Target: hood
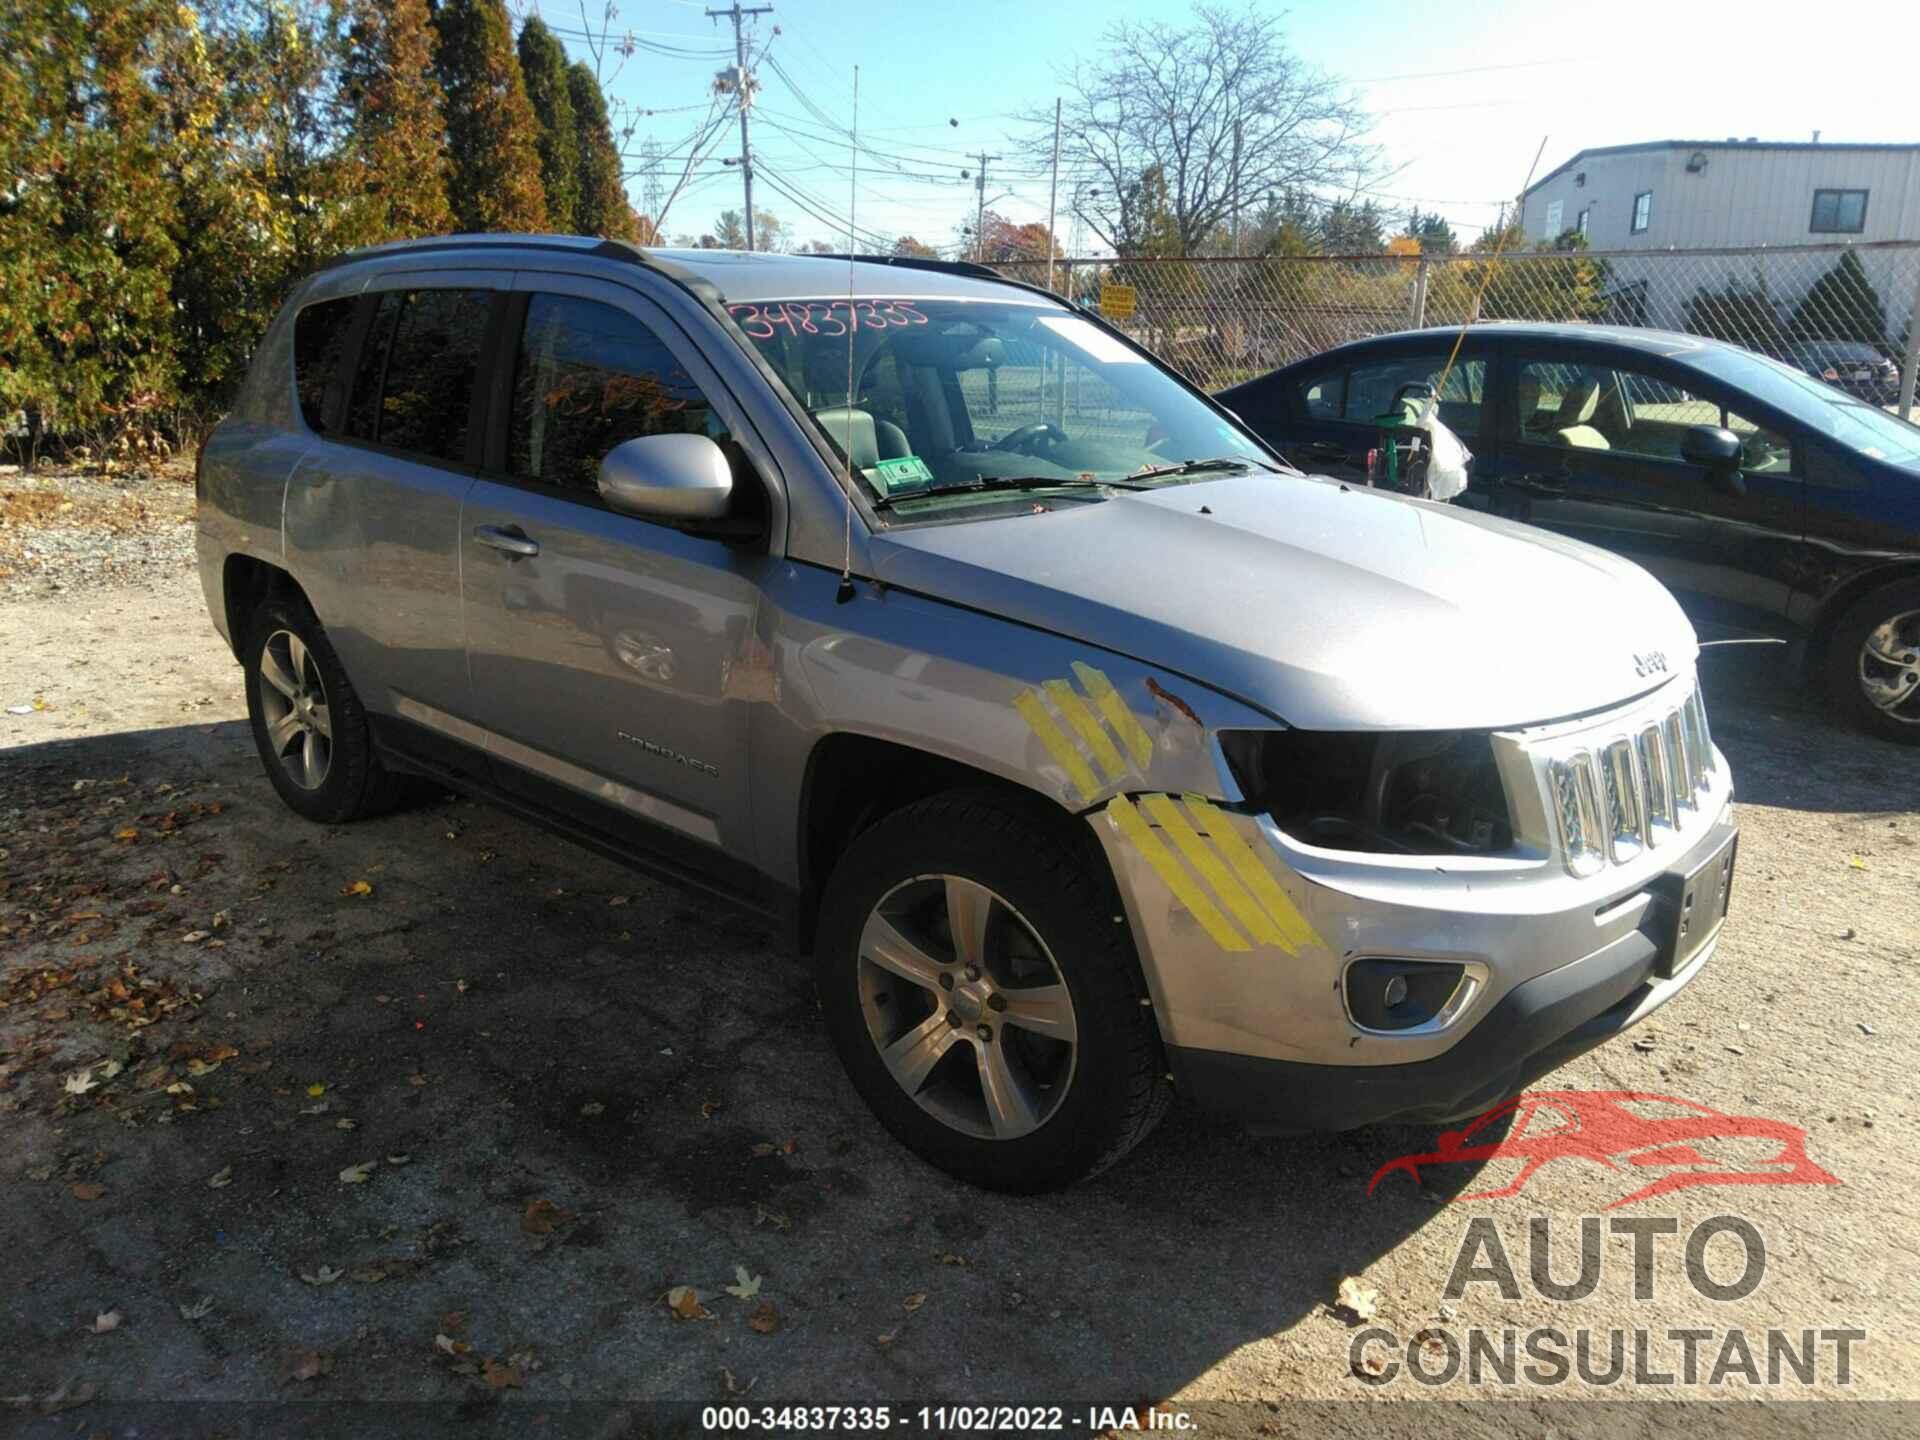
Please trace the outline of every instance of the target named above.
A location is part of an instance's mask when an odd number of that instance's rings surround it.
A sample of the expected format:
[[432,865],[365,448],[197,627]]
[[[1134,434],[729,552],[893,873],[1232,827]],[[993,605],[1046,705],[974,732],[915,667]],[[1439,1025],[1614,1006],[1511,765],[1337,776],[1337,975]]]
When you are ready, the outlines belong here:
[[1044,513],[888,530],[874,537],[871,554],[876,579],[1048,630],[1185,675],[1308,730],[1500,728],[1557,719],[1618,704],[1662,682],[1655,651],[1670,674],[1691,666],[1698,652],[1694,632],[1666,590],[1632,562],[1554,534],[1449,506],[1411,500],[1327,479],[1259,474],[1121,494],[1100,503],[1063,502]]

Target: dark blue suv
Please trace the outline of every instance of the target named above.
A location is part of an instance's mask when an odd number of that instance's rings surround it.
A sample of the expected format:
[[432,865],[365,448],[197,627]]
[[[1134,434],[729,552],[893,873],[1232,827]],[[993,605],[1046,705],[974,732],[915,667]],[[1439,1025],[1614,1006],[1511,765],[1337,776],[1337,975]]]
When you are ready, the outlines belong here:
[[[1703,633],[1809,637],[1809,658],[1839,707],[1864,727],[1891,740],[1920,745],[1920,427],[1776,361],[1698,336],[1641,329],[1499,322],[1469,330],[1450,369],[1457,328],[1408,332],[1346,344],[1225,391],[1220,398],[1257,432],[1304,470],[1365,482],[1381,419],[1411,387],[1441,386],[1439,414],[1474,453],[1470,486],[1458,503],[1547,528],[1625,555],[1644,566],[1673,590]],[[1517,604],[1562,604],[1577,627],[1580,596],[1515,596]]]

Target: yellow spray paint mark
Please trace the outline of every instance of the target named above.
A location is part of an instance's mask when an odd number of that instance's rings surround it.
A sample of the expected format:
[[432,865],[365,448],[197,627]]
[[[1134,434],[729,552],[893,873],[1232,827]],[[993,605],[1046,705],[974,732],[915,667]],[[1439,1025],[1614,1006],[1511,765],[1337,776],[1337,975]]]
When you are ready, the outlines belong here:
[[1081,685],[1126,747],[1135,765],[1143,775],[1153,753],[1152,740],[1103,672],[1076,660],[1072,668]]
[[1232,924],[1162,842],[1125,796],[1115,796],[1106,807],[1107,816],[1167,885],[1175,897],[1223,950],[1238,952],[1252,949],[1251,944]]
[[1292,954],[1307,946],[1326,948],[1326,944],[1294,904],[1279,883],[1241,838],[1224,815],[1203,797],[1190,794],[1183,796],[1188,809],[1201,824],[1249,891],[1260,903],[1283,936],[1281,943]]
[[1202,880],[1221,901],[1256,942],[1291,949],[1273,920],[1253,899],[1234,876],[1219,854],[1199,836],[1169,796],[1162,794],[1149,794],[1142,797],[1141,808],[1172,840],[1175,846],[1199,874]]
[[1072,727],[1087,743],[1095,759],[1109,781],[1117,781],[1125,775],[1127,766],[1111,738],[1078,694],[1065,680],[1046,680],[1043,688],[1056,707]]
[[1091,802],[1101,787],[1084,757],[1056,724],[1036,692],[1030,689],[1021,692],[1013,701],[1014,707],[1031,728],[1046,750],[1065,771],[1083,800]]

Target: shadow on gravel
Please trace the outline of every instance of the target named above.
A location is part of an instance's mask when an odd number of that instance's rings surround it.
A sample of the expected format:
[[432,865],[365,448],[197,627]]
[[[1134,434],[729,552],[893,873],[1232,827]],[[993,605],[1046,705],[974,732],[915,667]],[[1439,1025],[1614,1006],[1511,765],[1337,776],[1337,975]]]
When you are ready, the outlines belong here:
[[[0,1330],[10,1335],[9,1390],[43,1396],[84,1381],[105,1399],[388,1399],[463,1404],[466,1413],[543,1399],[725,1399],[750,1382],[754,1399],[1163,1398],[1242,1348],[1327,1311],[1338,1286],[1429,1225],[1463,1226],[1441,1206],[1475,1176],[1435,1172],[1446,1190],[1366,1183],[1384,1161],[1432,1146],[1432,1127],[1258,1141],[1182,1107],[1121,1168],[1063,1195],[1018,1199],[969,1190],[905,1154],[866,1114],[828,1049],[805,974],[780,937],[469,802],[450,800],[349,828],[312,827],[283,810],[259,771],[244,724],[229,722],[27,747],[0,754],[0,920],[12,951],[0,1021],[0,1181],[10,1240],[0,1252]],[[1796,702],[1778,652],[1708,653],[1709,712],[1746,801],[1867,811],[1913,804],[1914,755],[1836,728]],[[133,1024],[96,996],[122,980],[182,997],[153,1024]],[[672,1285],[695,1286],[713,1321],[675,1320],[660,1299]],[[63,1078],[109,1057],[121,1068],[96,1089],[70,1094]],[[484,1358],[511,1365],[522,1384],[491,1390],[473,1372]],[[727,1294],[739,1266],[762,1281],[751,1300]],[[42,991],[19,977],[48,969],[74,977]],[[87,1330],[110,1307],[127,1317],[109,1336]],[[746,1323],[761,1301],[773,1305],[773,1334]]]
[[1808,682],[1798,645],[1728,645],[1703,650],[1700,668],[1714,740],[1729,758],[1739,801],[1788,809],[1822,812],[1870,813],[1912,810],[1920,799],[1920,750],[1867,735],[1838,720]]

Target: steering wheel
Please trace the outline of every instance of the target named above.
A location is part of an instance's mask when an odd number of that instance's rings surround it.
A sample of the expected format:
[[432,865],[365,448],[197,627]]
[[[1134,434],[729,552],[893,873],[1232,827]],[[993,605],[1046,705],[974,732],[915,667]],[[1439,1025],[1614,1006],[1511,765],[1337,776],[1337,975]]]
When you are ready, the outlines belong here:
[[1033,453],[1034,442],[1045,439],[1054,444],[1064,443],[1068,438],[1062,430],[1047,421],[1020,427],[995,441],[993,448]]

